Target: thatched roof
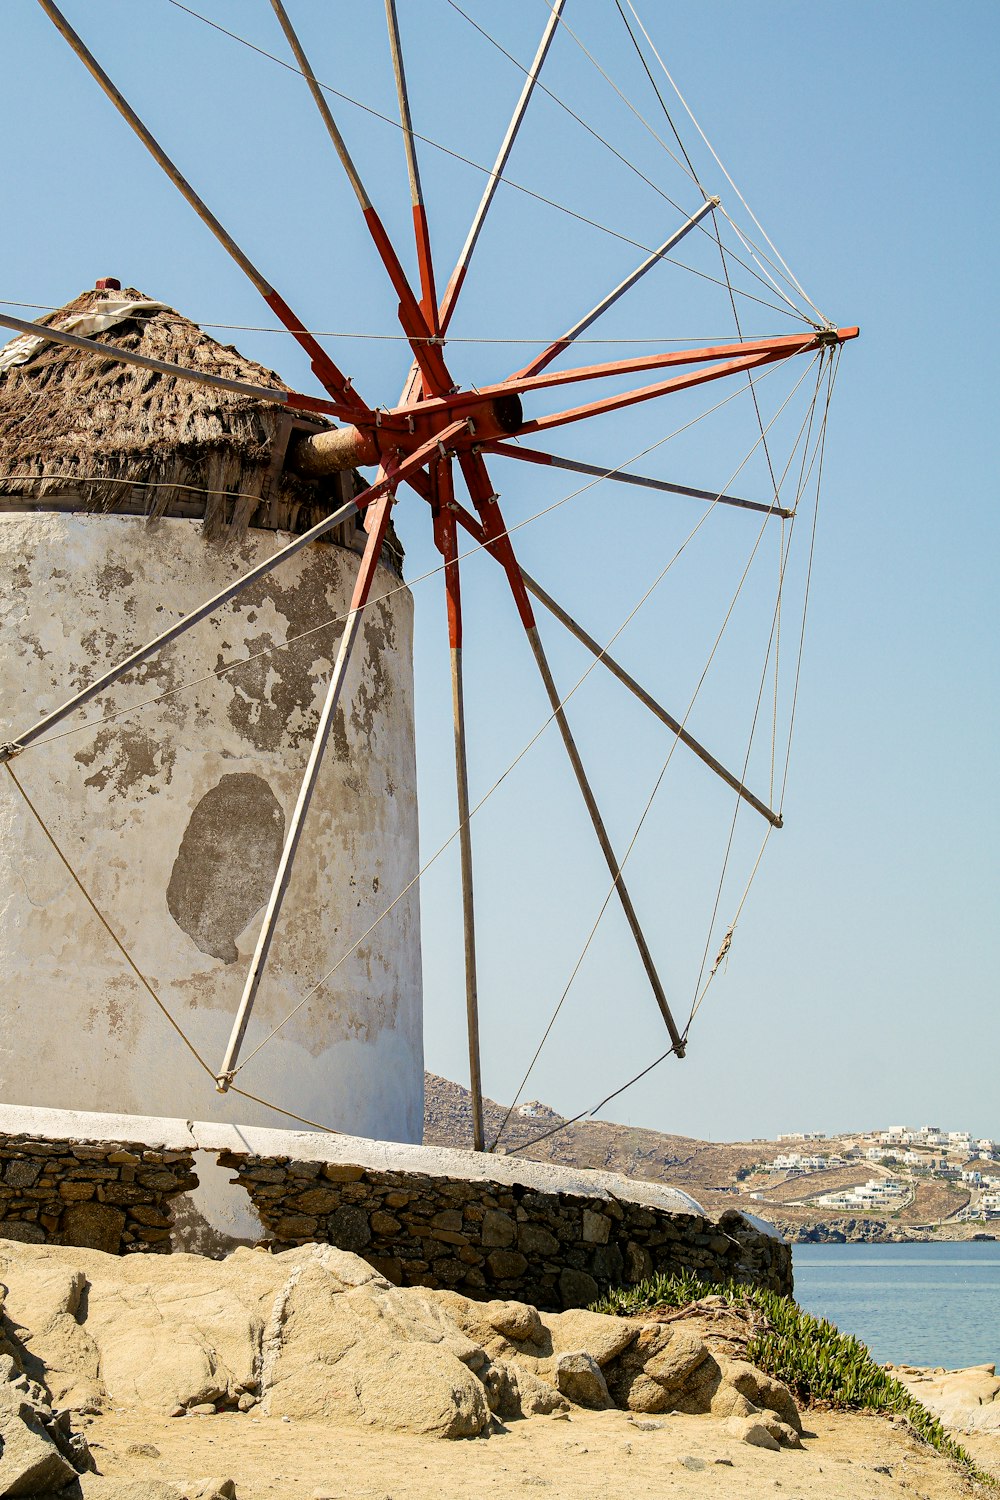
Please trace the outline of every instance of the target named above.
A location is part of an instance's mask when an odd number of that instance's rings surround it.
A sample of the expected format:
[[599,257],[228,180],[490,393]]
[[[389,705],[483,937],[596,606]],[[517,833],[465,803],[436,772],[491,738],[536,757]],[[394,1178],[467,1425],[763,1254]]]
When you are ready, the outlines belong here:
[[[310,482],[280,468],[280,456],[287,438],[288,412],[275,405],[106,360],[98,355],[50,343],[24,363],[0,372],[0,508],[80,508],[80,496],[88,509],[202,518],[208,539],[240,536],[248,526],[303,532],[355,493],[364,482],[350,473]],[[176,311],[169,309],[136,315],[95,336],[98,342],[246,382],[288,389],[276,373],[221,345]],[[149,300],[141,292],[128,288],[114,291],[90,290],[38,322],[57,322],[73,313],[98,311],[112,302]],[[330,538],[356,547],[354,521]]]

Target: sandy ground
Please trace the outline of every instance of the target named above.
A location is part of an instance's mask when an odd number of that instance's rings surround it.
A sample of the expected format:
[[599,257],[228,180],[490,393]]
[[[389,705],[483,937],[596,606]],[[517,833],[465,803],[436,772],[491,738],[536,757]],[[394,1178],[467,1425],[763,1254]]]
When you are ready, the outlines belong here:
[[[773,1494],[796,1500],[866,1500],[870,1497],[913,1496],[917,1500],[956,1500],[999,1493],[977,1485],[898,1425],[869,1415],[808,1413],[804,1451],[771,1452],[749,1446],[727,1435],[724,1424],[704,1415],[636,1418],[617,1410],[517,1421],[487,1439],[455,1441],[232,1414],[169,1419],[115,1412],[95,1417],[86,1430],[99,1471],[107,1475],[191,1481],[208,1475],[236,1480],[238,1500],[464,1500],[544,1493],[561,1500],[628,1500],[664,1496],[739,1500]],[[992,1439],[997,1472],[1000,1476],[1000,1443]]]

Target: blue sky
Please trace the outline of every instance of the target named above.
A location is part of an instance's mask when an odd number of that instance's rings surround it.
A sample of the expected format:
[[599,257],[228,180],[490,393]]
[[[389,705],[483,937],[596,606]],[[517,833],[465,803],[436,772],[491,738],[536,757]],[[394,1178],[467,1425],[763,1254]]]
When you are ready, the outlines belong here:
[[[863,332],[844,352],[831,411],[807,634],[783,830],[772,837],[723,970],[694,1022],[688,1058],[667,1062],[608,1109],[610,1117],[715,1139],[926,1118],[1000,1136],[996,962],[996,374],[983,348],[996,320],[994,77],[999,13],[987,3],[637,3],[659,52],[761,224],[824,313]],[[66,0],[66,12],[226,225],[314,329],[395,333],[394,300],[301,80],[161,0]],[[0,14],[6,120],[0,296],[53,305],[111,273],[205,323],[271,325],[271,314],[150,162],[34,3],[11,0]],[[551,728],[475,818],[485,1087],[502,1100],[516,1087],[606,893],[606,877]],[[514,179],[643,245],[658,244],[679,221],[664,192],[690,214],[700,196],[567,36],[557,38],[543,79],[632,165],[623,164],[549,99],[537,99],[508,169]],[[452,331],[468,340],[554,337],[643,258],[635,247],[503,186]],[[522,529],[522,560],[600,639],[610,638],[699,517],[696,504],[602,484]],[[627,870],[670,995],[688,1013],[733,803],[678,751]],[[525,1092],[572,1114],[594,1103],[664,1049],[663,1030],[618,913],[610,908]],[[490,162],[520,86],[520,74],[444,0],[399,0],[416,129],[479,163]],[[730,510],[711,519],[614,650],[675,712],[682,713],[757,531]],[[465,566],[471,793],[480,797],[544,722],[545,705],[494,566],[480,556]],[[616,842],[626,845],[669,746],[663,733],[598,669],[569,706]],[[422,853],[431,854],[455,826],[449,694],[440,579],[415,585]],[[773,601],[776,552],[769,535],[690,727],[731,763],[741,761]],[[290,5],[318,77],[391,117],[396,113],[380,3]],[[456,861],[449,853],[428,874],[423,887],[427,1064],[465,1079]],[[609,339],[732,339],[733,319],[724,287],[659,266],[597,331]],[[636,466],[690,485],[724,485],[754,439],[753,412],[745,395]],[[332,103],[374,197],[409,264],[408,198],[399,132],[345,103]],[[712,405],[686,397],[654,404],[551,443],[553,451],[617,464]],[[565,17],[629,98],[662,133],[668,129],[611,0],[569,0]],[[476,170],[423,146],[420,160],[441,281],[449,271],[482,188]],[[398,341],[336,338],[327,345],[370,400],[392,404],[407,366]],[[495,468],[509,523],[526,519],[577,488],[568,477],[508,463]],[[462,7],[525,62],[546,20],[545,0]],[[282,38],[264,0],[201,0],[206,15],[281,56]],[[452,350],[459,379],[483,384],[518,366],[532,346],[469,342]],[[283,333],[219,333],[310,392],[311,375]],[[670,111],[708,189],[745,225],[739,203],[673,96]],[[413,578],[436,563],[420,503],[407,495],[396,511]],[[757,825],[742,817],[720,924],[729,920],[760,844]],[[541,625],[562,687],[578,679],[587,661],[546,619]],[[744,332],[785,334],[802,325],[743,298]],[[777,371],[759,393],[766,422],[803,371]],[[775,453],[788,454],[806,385],[774,426]],[[767,476],[758,450],[732,488],[762,497]],[[807,526],[788,578],[788,600],[801,599]],[[690,263],[710,274],[712,245],[690,237]],[[766,786],[769,737],[750,764]]]

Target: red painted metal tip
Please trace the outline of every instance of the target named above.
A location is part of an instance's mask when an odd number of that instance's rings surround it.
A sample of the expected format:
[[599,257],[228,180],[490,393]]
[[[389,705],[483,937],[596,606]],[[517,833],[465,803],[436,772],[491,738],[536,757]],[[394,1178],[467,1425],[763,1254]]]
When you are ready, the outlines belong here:
[[103,291],[107,290],[116,291],[121,291],[121,284],[120,280],[114,277],[105,277],[97,280],[95,284],[95,290]]
[[859,337],[860,329],[857,325],[853,327],[841,328],[837,330],[837,337],[840,342],[844,342]]

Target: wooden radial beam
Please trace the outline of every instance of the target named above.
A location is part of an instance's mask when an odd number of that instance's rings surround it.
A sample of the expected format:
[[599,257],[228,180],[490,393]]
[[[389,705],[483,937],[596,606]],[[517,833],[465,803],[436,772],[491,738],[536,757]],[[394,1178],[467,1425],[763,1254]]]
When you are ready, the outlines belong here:
[[354,390],[349,379],[338,369],[327,353],[268,282],[178,169],[52,0],[38,0],[41,7],[101,88],[170,180],[259,292],[267,304],[296,339],[310,358],[313,371],[325,389],[356,414],[371,415],[371,410]]
[[434,538],[445,564],[444,570],[450,655],[461,874],[466,1005],[473,1125],[473,1150],[482,1152],[485,1148],[479,1026],[473,869],[464,700],[462,610],[452,466],[450,460],[442,460],[434,466],[435,505],[434,518]]
[[400,302],[398,316],[427,389],[438,395],[453,389],[453,383],[424,312],[410,285],[399,258],[350,154],[321,87],[316,79],[295,29],[281,0],[271,0],[272,7],[309,89],[356,197],[374,244]]
[[436,336],[439,331],[439,323],[433,263],[427,217],[423,196],[411,117],[402,48],[395,0],[385,0],[385,6],[391,53],[407,162],[415,240],[421,288],[421,311],[430,330]]
[[497,441],[483,445],[483,451],[504,457],[590,476],[614,482],[702,500],[711,504],[720,504],[789,519],[793,513],[784,507],[734,496],[727,493],[706,490],[635,474],[626,469],[607,467],[569,459],[517,444]]
[[523,378],[539,373],[563,352],[639,281],[651,269],[665,258],[673,248],[695,228],[707,214],[720,204],[720,199],[713,197],[707,201],[656,250],[587,313],[582,317],[561,337],[538,354],[512,378]]

